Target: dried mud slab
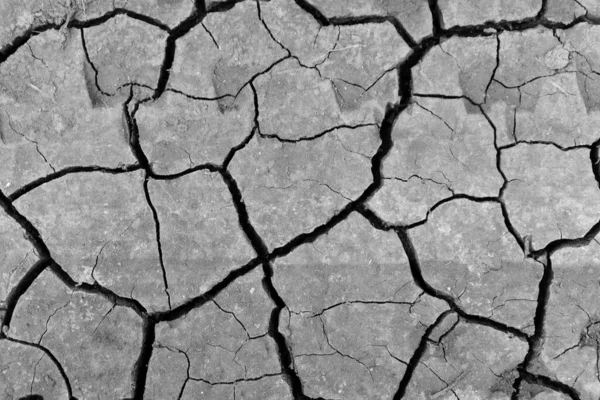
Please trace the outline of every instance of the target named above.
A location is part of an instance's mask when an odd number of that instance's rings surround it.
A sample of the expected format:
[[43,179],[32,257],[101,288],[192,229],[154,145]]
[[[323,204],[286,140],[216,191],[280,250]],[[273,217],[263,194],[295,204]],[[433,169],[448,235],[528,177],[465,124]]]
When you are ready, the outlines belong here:
[[52,399],[363,400],[397,399],[592,400],[600,396],[599,215],[600,165],[600,84],[600,6],[593,0],[375,0],[363,1],[283,0],[259,1],[118,0],[6,1],[0,3],[0,397],[12,400]]

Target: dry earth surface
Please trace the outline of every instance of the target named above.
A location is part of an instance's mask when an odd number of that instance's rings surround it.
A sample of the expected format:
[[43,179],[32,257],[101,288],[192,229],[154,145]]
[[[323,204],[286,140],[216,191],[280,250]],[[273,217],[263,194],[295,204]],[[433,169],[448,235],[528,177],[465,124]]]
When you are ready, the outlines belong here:
[[595,0],[222,0],[1,0],[0,5],[0,393],[1,399],[200,399],[215,400],[400,399],[574,399],[600,399],[600,243],[595,239],[600,229],[600,3]]

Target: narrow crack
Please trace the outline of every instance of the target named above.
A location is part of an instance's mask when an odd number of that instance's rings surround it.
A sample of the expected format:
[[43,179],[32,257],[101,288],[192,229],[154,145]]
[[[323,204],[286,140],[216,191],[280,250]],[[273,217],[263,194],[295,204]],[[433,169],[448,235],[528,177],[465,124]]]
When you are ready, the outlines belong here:
[[166,295],[169,309],[172,309],[171,298],[169,288],[167,273],[164,262],[163,252],[161,238],[161,227],[158,212],[152,201],[149,190],[148,185],[149,178],[146,173],[143,184],[143,189],[146,201],[152,213],[155,227],[155,233],[157,249],[159,258],[159,262],[161,269],[163,283],[164,287],[164,291]]
[[485,95],[483,103],[487,103],[489,89],[492,83],[495,79],[496,74],[498,69],[500,65],[500,53],[501,47],[500,34],[496,35],[496,63],[485,89]]
[[45,155],[41,152],[39,144],[40,143],[35,140],[31,139],[27,136],[24,134],[20,132],[13,126],[11,117],[10,116],[6,110],[5,111],[5,112],[8,118],[8,124],[12,131],[23,138],[30,143],[34,144],[37,153],[40,155],[44,162],[46,164],[54,171],[52,172],[56,172],[55,168],[52,165],[48,160]]

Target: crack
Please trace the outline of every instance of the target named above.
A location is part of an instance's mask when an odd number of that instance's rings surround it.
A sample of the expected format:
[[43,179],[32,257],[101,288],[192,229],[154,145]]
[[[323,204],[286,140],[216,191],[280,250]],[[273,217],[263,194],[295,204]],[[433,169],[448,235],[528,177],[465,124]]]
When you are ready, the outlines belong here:
[[411,381],[413,375],[427,349],[427,345],[429,337],[438,326],[441,325],[446,318],[453,313],[451,310],[447,310],[438,316],[434,323],[428,326],[425,331],[407,366],[403,376],[400,382],[397,390],[393,397],[394,400],[398,400],[404,398],[409,384]]
[[286,47],[278,40],[277,40],[268,26],[264,20],[262,16],[262,12],[260,4],[260,0],[255,0],[255,2],[257,9],[257,14],[258,18],[261,22],[262,25],[267,32],[273,42],[277,43],[278,46],[282,49],[286,51],[287,55],[287,56],[291,56],[292,54],[290,50]]
[[268,378],[281,376],[281,373],[268,373],[256,377],[244,378],[237,379],[229,381],[212,381],[201,378],[190,377],[190,380],[205,383],[211,386],[234,385],[245,382],[256,382]]
[[576,150],[587,149],[593,151],[594,144],[590,145],[585,145],[587,144],[568,146],[563,146],[557,143],[551,141],[535,140],[519,140],[515,139],[515,142],[504,145],[497,147],[500,151],[515,147],[522,144],[527,145],[541,145],[552,146],[562,151],[566,152]]
[[260,129],[260,125],[258,120],[260,113],[259,107],[258,96],[256,89],[252,81],[249,85],[251,89],[253,96],[254,113],[253,122],[253,126],[250,133],[241,143],[234,147],[232,147],[226,156],[222,164],[221,169],[227,169],[233,158],[237,152],[243,150],[246,146],[253,138],[257,131],[261,136]]
[[[275,305],[271,312],[268,328],[268,334],[275,342],[279,358],[282,373],[292,392],[295,399],[301,399],[305,398],[303,391],[302,383],[296,372],[292,367],[292,356],[284,335],[279,330],[279,323],[281,311],[287,307],[284,301],[275,288],[272,279],[274,273],[271,262],[264,260],[262,263],[263,276],[262,283],[264,290]],[[268,251],[267,246],[251,224],[247,210],[243,200],[241,192],[235,180],[228,170],[225,169],[220,171],[222,177],[224,182],[228,188],[238,215],[240,226],[255,251],[259,257],[264,258],[268,257]]]
[[203,22],[202,21],[201,25],[206,32],[210,37],[216,47],[220,50],[220,47],[214,36],[211,31],[207,28]]
[[7,296],[5,301],[4,312],[2,319],[0,335],[0,339],[4,338],[9,329],[13,314],[18,302],[20,299],[44,270],[49,266],[50,262],[48,259],[43,259],[37,261],[25,274],[13,288]]
[[43,177],[38,178],[28,183],[17,189],[12,193],[8,197],[11,202],[14,202],[24,195],[45,184],[61,178],[70,174],[81,173],[98,172],[110,174],[119,174],[133,172],[143,168],[137,164],[130,164],[128,165],[122,165],[115,168],[98,166],[99,165],[77,166],[66,167],[60,170],[54,172]]
[[166,295],[169,309],[173,308],[172,307],[171,302],[171,298],[169,290],[168,279],[166,270],[164,262],[161,238],[160,222],[159,217],[157,210],[152,201],[149,190],[148,185],[148,174],[145,175],[143,185],[143,189],[146,201],[152,213],[155,227],[155,232],[156,242],[161,270],[163,283],[164,287],[164,291]]
[[35,364],[34,367],[32,376],[30,384],[30,395],[34,394],[33,393],[33,387],[35,382],[35,378],[37,374],[37,368],[42,359],[45,357],[45,354],[42,354],[42,355]]
[[500,36],[499,33],[496,37],[497,46],[496,47],[496,64],[493,70],[485,89],[485,94],[483,103],[486,104],[488,99],[488,95],[489,89],[492,83],[495,79],[495,76],[499,67],[500,63],[500,53],[501,45]]
[[143,331],[141,348],[138,358],[135,363],[132,373],[132,396],[129,400],[140,400],[144,398],[148,368],[153,351],[156,333],[155,330],[156,326],[155,322],[147,318],[143,318]]
[[528,383],[537,385],[551,389],[556,392],[563,394],[573,400],[581,400],[579,393],[572,387],[559,381],[558,381],[546,376],[532,373],[525,370],[522,374],[522,379]]
[[175,27],[169,31],[169,34],[166,39],[164,55],[155,91],[151,97],[152,100],[156,100],[162,96],[167,86],[171,74],[171,70],[175,58],[176,46],[176,41],[187,34],[195,27],[201,23],[208,12],[204,0],[196,1],[195,0],[193,9],[189,16],[182,21]]
[[27,42],[27,46],[30,53],[32,57],[33,58],[38,61],[42,63],[47,69],[48,67],[45,61],[42,59],[36,56],[32,49],[30,44],[28,43]]
[[398,19],[389,15],[371,15],[351,16],[327,17],[316,7],[306,0],[294,0],[296,4],[303,10],[312,16],[321,27],[330,26],[347,26],[369,24],[376,24],[387,23],[391,24],[398,34],[410,48],[414,48],[418,45],[408,31]]
[[55,276],[65,284],[70,289],[73,291],[79,291],[100,296],[104,298],[114,305],[125,307],[133,311],[142,318],[147,318],[148,313],[144,306],[136,300],[118,295],[109,289],[95,281],[92,285],[86,282],[76,282],[55,260],[48,260],[49,265],[48,266]]
[[45,328],[37,342],[39,346],[43,340],[44,337],[48,330],[48,326],[51,319],[60,311],[68,306],[71,302],[72,297],[73,293],[71,293],[71,299],[63,305],[52,312],[48,317],[45,323]]
[[409,363],[401,359],[393,354],[389,349],[387,345],[371,345],[369,346],[376,347],[381,347],[385,348],[386,351],[390,357],[397,361],[405,366],[408,366],[409,364]]
[[[327,331],[325,322],[322,317],[322,315],[318,315],[319,319],[321,323],[322,329],[323,334],[327,342],[327,345],[333,349],[335,353],[331,354],[337,354],[344,358],[348,358],[354,361],[362,366],[368,372],[371,379],[372,383],[374,383],[374,378],[371,372],[371,369],[360,360],[347,354],[340,352],[337,348],[333,346],[329,338]],[[323,355],[328,355],[327,353]]]
[[34,348],[43,352],[45,356],[47,356],[56,367],[65,385],[67,392],[68,398],[71,400],[77,400],[73,395],[72,387],[69,378],[60,362],[52,352],[47,348],[43,346],[38,343],[31,343],[20,339],[14,338],[7,336],[2,337],[2,339],[28,347]]
[[[141,399],[144,394],[147,371],[153,347],[160,347],[155,343],[155,327],[157,323],[181,318],[194,309],[211,301],[223,312],[231,314],[249,335],[244,326],[234,313],[223,309],[214,299],[225,288],[260,265],[263,273],[263,288],[274,304],[269,320],[268,334],[276,342],[281,372],[243,380],[216,382],[190,377],[190,360],[184,351],[187,362],[187,377],[179,393],[181,399],[188,380],[196,380],[213,385],[232,385],[235,396],[235,383],[281,375],[289,385],[295,399],[305,399],[301,380],[294,366],[292,352],[279,328],[281,312],[289,308],[273,284],[273,260],[288,255],[300,246],[314,242],[355,212],[359,213],[376,229],[396,232],[407,256],[413,280],[423,292],[444,301],[450,308],[439,316],[434,324],[428,326],[409,363],[397,358],[384,346],[390,356],[407,367],[395,397],[402,397],[427,348],[432,333],[448,315],[457,314],[457,322],[436,341],[441,342],[460,321],[486,326],[528,342],[529,351],[518,369],[519,377],[515,380],[513,397],[519,395],[521,381],[550,388],[575,399],[579,398],[577,392],[571,387],[547,377],[531,373],[527,368],[539,354],[544,340],[544,321],[553,275],[550,258],[554,251],[568,247],[587,246],[600,231],[600,220],[582,238],[555,240],[541,250],[530,249],[530,237],[521,237],[512,224],[502,196],[509,182],[501,167],[501,151],[519,145],[550,145],[565,151],[589,148],[594,175],[600,187],[600,138],[591,145],[562,146],[553,142],[517,140],[513,129],[514,143],[498,147],[496,127],[481,106],[464,96],[422,95],[428,97],[466,99],[479,108],[493,130],[497,169],[504,182],[497,197],[478,197],[456,193],[446,184],[414,175],[406,179],[394,178],[404,182],[416,178],[444,186],[453,194],[430,207],[424,220],[405,226],[390,225],[365,205],[388,178],[383,176],[383,163],[393,145],[391,132],[399,116],[414,100],[412,72],[430,49],[450,37],[483,37],[495,35],[497,40],[496,65],[487,84],[484,104],[492,81],[505,85],[494,78],[499,67],[500,34],[505,31],[522,31],[539,27],[551,29],[567,29],[581,23],[596,21],[586,13],[567,24],[548,21],[545,16],[548,1],[544,1],[536,16],[513,21],[488,21],[483,24],[445,28],[441,10],[436,0],[427,1],[432,15],[433,34],[416,43],[396,17],[375,15],[327,17],[307,0],[295,0],[296,4],[315,19],[321,27],[389,23],[412,49],[404,60],[394,68],[398,75],[400,102],[387,104],[382,124],[342,125],[323,132],[293,140],[261,133],[258,121],[260,110],[254,80],[287,59],[293,58],[304,67],[273,35],[262,17],[260,2],[256,3],[259,19],[272,39],[289,53],[254,76],[234,95],[225,95],[218,98],[237,97],[246,86],[251,86],[254,102],[254,125],[242,142],[231,148],[221,165],[207,164],[196,165],[176,174],[160,175],[155,173],[139,142],[139,131],[135,115],[141,104],[159,99],[166,90],[197,100],[218,100],[191,96],[179,90],[167,88],[176,51],[176,41],[200,24],[211,37],[216,47],[220,48],[215,38],[202,22],[207,13],[228,11],[241,1],[211,2],[208,8],[204,1],[196,0],[191,14],[172,29],[155,19],[123,9],[115,9],[97,18],[80,21],[73,12],[57,23],[45,23],[29,29],[0,50],[0,64],[37,34],[50,30],[80,29],[86,61],[95,73],[95,83],[98,88],[98,71],[91,61],[85,44],[84,29],[98,25],[118,15],[125,15],[164,30],[168,35],[158,81],[151,97],[133,102],[133,88],[143,86],[129,82],[129,96],[123,105],[123,118],[128,144],[138,163],[117,168],[93,166],[75,166],[56,171],[41,152],[37,143],[25,138],[36,145],[36,150],[54,172],[23,186],[7,197],[0,190],[0,205],[7,215],[19,224],[40,258],[9,293],[0,338],[12,340],[7,333],[16,304],[32,283],[47,267],[70,289],[98,295],[109,300],[113,306],[100,321],[99,326],[117,305],[131,309],[143,319],[143,336],[141,349],[133,371],[133,398]],[[155,220],[156,238],[165,289],[169,302],[169,310],[150,313],[136,300],[119,296],[96,282],[92,284],[74,281],[52,258],[37,229],[14,207],[13,202],[41,185],[72,173],[97,172],[116,174],[136,171],[145,170],[144,193]],[[371,160],[372,181],[357,199],[350,201],[327,221],[308,232],[299,234],[285,244],[270,251],[251,223],[240,188],[228,168],[236,153],[244,148],[256,136],[294,143],[316,139],[340,128],[354,129],[373,125],[379,128],[380,144]],[[527,256],[537,260],[546,258],[543,275],[540,283],[532,336],[490,318],[466,313],[460,306],[460,299],[434,288],[424,279],[414,247],[409,236],[409,230],[426,223],[430,214],[443,204],[459,199],[498,203],[501,208],[506,228]],[[234,270],[207,291],[171,309],[165,266],[163,262],[158,214],[150,198],[148,184],[149,179],[175,179],[197,171],[219,173],[230,193],[240,227],[256,253],[255,258]],[[411,305],[415,303],[353,300],[335,304],[315,315],[320,317],[327,309],[352,303]],[[446,383],[446,390],[458,397],[451,384]],[[38,343],[42,340],[54,311],[46,322],[46,328]],[[436,114],[453,133],[452,128]],[[104,245],[96,258],[96,266]]]
[[294,181],[291,185],[282,189],[286,189],[293,186],[298,182],[309,182],[314,183],[320,186],[324,186],[325,187],[330,191],[345,199],[345,200],[349,202],[353,200],[352,199],[348,197],[341,192],[331,187],[329,184],[321,182],[317,180],[313,179],[303,179],[299,181]]
[[431,13],[432,21],[433,32],[433,36],[439,36],[442,34],[444,27],[443,14],[440,8],[437,0],[428,0],[428,5]]
[[426,182],[430,182],[437,185],[442,186],[452,194],[452,196],[456,196],[457,194],[452,188],[452,187],[445,183],[440,182],[430,178],[424,178],[416,174],[412,174],[408,178],[392,177],[385,177],[382,179],[387,180],[396,180],[404,183],[408,183],[411,179],[415,178],[421,181],[421,183],[425,184]]
[[310,141],[321,138],[329,133],[334,132],[341,129],[348,129],[352,130],[359,129],[365,127],[372,127],[378,125],[374,123],[364,123],[362,124],[350,125],[344,124],[338,125],[324,130],[316,134],[309,136],[303,136],[299,138],[295,139],[291,139],[283,138],[276,134],[269,134],[259,133],[259,137],[270,139],[275,139],[280,142],[285,143],[297,143],[305,141]]
[[395,231],[401,242],[408,260],[411,274],[416,285],[427,294],[443,301],[449,306],[451,311],[456,313],[461,319],[467,322],[489,327],[500,332],[513,336],[524,341],[528,341],[530,337],[526,333],[519,329],[491,319],[483,316],[470,314],[463,310],[452,296],[435,288],[428,283],[423,276],[419,260],[415,249],[409,236],[408,231],[404,228],[397,228]]
[[29,137],[15,129],[12,123],[12,121],[11,117],[5,109],[5,114],[7,115],[8,119],[8,124],[12,131],[23,138],[27,141],[35,145],[36,150],[37,152],[48,166],[54,171],[52,172],[56,172],[55,168],[52,165],[48,160],[45,155],[41,152],[39,144],[36,140],[30,139]]
[[594,176],[599,188],[600,188],[600,137],[591,145],[590,152],[590,157],[591,165]]
[[100,326],[109,315],[115,308],[116,306],[113,304],[109,310],[104,314],[100,321],[94,329],[91,335],[89,336],[93,337],[96,333],[98,329]]
[[401,228],[409,230],[425,224],[429,219],[430,215],[438,208],[444,204],[457,200],[466,200],[478,203],[501,203],[500,199],[497,197],[479,197],[466,194],[462,193],[457,193],[445,198],[440,200],[430,207],[426,213],[425,218],[407,225],[399,225],[395,228]]
[[202,306],[215,298],[220,293],[239,278],[254,270],[263,261],[262,258],[254,258],[246,264],[229,272],[224,279],[217,283],[215,285],[205,292],[187,300],[170,310],[166,311],[159,311],[151,313],[149,317],[156,322],[169,322],[183,317],[193,310]]
[[[337,48],[341,34],[341,28],[338,26],[336,40],[331,49],[327,51],[324,55],[318,56],[309,62],[309,64],[313,64],[313,67],[316,68],[321,77],[321,72],[317,67],[325,63],[333,52],[340,51],[347,49],[348,47],[341,49],[337,49]],[[313,43],[313,48],[316,42],[317,36],[315,36]],[[318,34],[323,27],[319,24],[319,31],[316,33]],[[316,62],[320,59],[318,58],[324,58],[320,62]]]
[[450,139],[452,141],[454,140],[454,136],[456,133],[454,129],[447,122],[447,121],[429,109],[425,107],[415,100],[414,103],[415,104],[439,120],[444,123],[444,124],[450,131],[451,132]]
[[212,299],[212,303],[221,311],[226,314],[231,315],[235,320],[242,328],[243,329],[246,336],[246,339],[249,340],[256,338],[257,337],[251,337],[246,328],[244,324],[242,323],[234,312],[227,310],[226,310],[221,306],[218,304],[216,300]]
[[538,293],[537,304],[534,319],[534,331],[533,335],[529,336],[527,340],[528,344],[528,351],[523,361],[517,367],[517,371],[519,376],[514,383],[515,392],[519,393],[519,387],[526,376],[530,379],[532,375],[528,372],[528,368],[534,361],[538,359],[543,347],[545,339],[545,322],[551,287],[554,276],[554,273],[550,256],[546,256],[545,262],[540,262],[544,268],[543,274],[538,286]]
[[61,29],[72,28],[87,28],[100,25],[113,18],[120,15],[124,15],[132,19],[140,21],[153,26],[166,32],[172,31],[168,26],[158,20],[143,14],[122,8],[115,8],[100,16],[85,20],[74,19],[72,18],[67,21],[68,15],[63,20],[56,22],[42,22],[30,27],[22,33],[12,39],[12,41],[0,49],[0,65],[25,45],[34,37],[47,31],[52,30],[60,31]]
[[[99,83],[99,71],[91,59],[87,46],[85,37],[84,28],[80,29],[80,34],[82,46],[85,58],[85,63],[92,69],[93,73],[93,79],[95,87],[102,95],[107,96],[113,96],[115,95],[104,91],[101,87]],[[87,73],[87,68],[83,70]]]
[[538,260],[547,256],[550,257],[556,252],[565,248],[574,248],[585,247],[591,243],[600,232],[600,220],[590,228],[586,234],[581,237],[572,239],[568,238],[563,238],[552,241],[546,245],[543,249],[537,249],[539,250],[531,249],[529,252],[529,257]]
[[226,0],[224,1],[211,1],[207,9],[207,14],[213,13],[224,12],[228,11],[234,8],[237,4],[246,1],[244,0]]
[[322,316],[326,312],[330,310],[341,306],[348,305],[358,304],[369,305],[387,305],[391,304],[396,305],[410,306],[414,306],[419,300],[420,296],[412,302],[397,301],[389,300],[346,300],[329,306],[325,308],[318,312],[304,311],[300,311],[300,313],[306,313],[311,314],[308,318],[313,318]]
[[139,139],[139,128],[135,116],[140,105],[149,100],[143,100],[135,102],[132,112],[129,110],[129,106],[133,98],[133,86],[129,86],[129,94],[122,106],[123,127],[126,140],[134,157],[147,174],[152,177],[153,173],[150,162],[142,148]]

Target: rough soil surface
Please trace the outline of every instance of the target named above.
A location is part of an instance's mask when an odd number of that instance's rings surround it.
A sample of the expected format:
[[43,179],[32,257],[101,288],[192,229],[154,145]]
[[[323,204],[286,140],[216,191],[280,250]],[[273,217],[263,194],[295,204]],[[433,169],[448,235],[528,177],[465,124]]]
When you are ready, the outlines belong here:
[[600,3],[595,0],[228,0],[222,1],[158,0],[7,0],[0,3],[0,399],[205,399],[209,400],[552,399],[595,400],[600,399],[600,174]]

